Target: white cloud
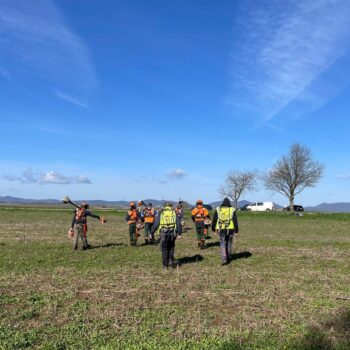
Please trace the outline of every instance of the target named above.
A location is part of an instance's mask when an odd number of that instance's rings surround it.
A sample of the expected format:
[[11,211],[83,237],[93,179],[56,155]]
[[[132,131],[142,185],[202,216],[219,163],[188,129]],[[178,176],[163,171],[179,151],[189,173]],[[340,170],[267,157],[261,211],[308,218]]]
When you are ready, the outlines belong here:
[[25,184],[59,184],[63,185],[70,184],[91,184],[91,181],[87,177],[82,175],[78,176],[66,176],[56,172],[51,171],[44,173],[36,171],[31,169],[28,169],[23,172],[21,176],[9,175],[4,175],[2,179],[12,182],[19,182]]
[[72,31],[60,11],[52,0],[28,0],[24,1],[0,0],[0,48],[3,60],[2,66],[0,72],[20,78],[24,75],[30,74],[31,77],[39,77],[44,80],[52,83],[59,88],[69,92],[65,96],[89,96],[96,86],[97,82],[94,66],[86,43]]
[[350,180],[350,174],[340,174],[336,176],[338,179],[349,180]]
[[166,175],[168,178],[175,179],[181,179],[188,175],[185,171],[179,168],[173,168],[175,169],[171,169]]
[[326,73],[337,62],[345,59],[349,48],[350,28],[349,22],[350,14],[350,2],[341,0],[310,0],[298,1],[288,0],[284,1],[272,0],[267,2],[255,1],[243,1],[237,15],[234,31],[237,35],[234,43],[230,61],[231,92],[228,101],[237,115],[253,115],[261,120],[268,121],[289,109],[289,115],[301,115],[313,111],[321,106],[338,93],[350,82],[349,74],[337,75],[337,79],[332,80]]
[[49,171],[41,176],[40,181],[39,179],[39,184],[75,184],[91,184],[90,180],[87,177],[83,176],[78,176],[70,177],[51,171]]

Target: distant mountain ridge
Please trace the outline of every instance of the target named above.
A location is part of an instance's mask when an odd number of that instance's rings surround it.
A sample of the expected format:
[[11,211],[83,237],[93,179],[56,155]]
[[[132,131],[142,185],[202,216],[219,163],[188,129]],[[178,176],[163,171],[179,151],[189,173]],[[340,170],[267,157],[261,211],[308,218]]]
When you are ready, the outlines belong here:
[[[314,206],[308,206],[304,208],[306,211],[325,212],[339,212],[350,213],[350,202],[337,202],[335,203],[322,203],[318,205]],[[0,203],[15,204],[59,204],[62,202],[57,199],[27,199],[18,197],[6,196],[0,196]],[[130,201],[124,200],[115,201],[97,200],[86,200],[91,206],[108,207],[122,207],[124,208],[129,206]],[[144,199],[144,204],[152,203],[153,207],[162,206],[164,202],[169,200]],[[204,203],[210,205],[214,208],[218,207],[223,201],[216,201],[209,203]],[[239,207],[252,202],[246,200],[242,200],[237,203]],[[195,205],[184,201],[184,207],[192,207]],[[279,209],[283,208],[278,203],[274,203],[275,207]],[[82,200],[71,199],[79,204]],[[177,201],[169,201],[175,205],[179,202]],[[133,201],[137,203],[137,200]]]
[[338,202],[334,203],[322,203],[318,205],[305,207],[305,210],[308,211],[330,212],[342,212],[346,213],[350,212],[350,203],[348,202]]
[[[0,203],[17,204],[61,204],[62,202],[56,199],[26,199],[17,197],[7,196],[0,196]],[[124,200],[117,201],[95,200],[89,200],[83,199],[85,200],[70,198],[75,202],[79,204],[83,201],[87,201],[91,206],[108,207],[129,207],[130,201]],[[164,202],[170,202],[167,200],[143,199],[144,204],[152,203],[153,207],[162,206]],[[184,201],[184,207],[191,205]],[[175,205],[179,202],[176,201],[170,201],[172,203]],[[138,200],[131,200],[136,204]]]

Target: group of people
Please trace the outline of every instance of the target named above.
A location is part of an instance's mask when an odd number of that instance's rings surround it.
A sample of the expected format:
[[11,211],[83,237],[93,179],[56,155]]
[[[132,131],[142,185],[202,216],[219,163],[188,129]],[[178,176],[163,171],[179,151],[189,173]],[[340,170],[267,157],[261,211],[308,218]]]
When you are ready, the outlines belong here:
[[[144,229],[144,236],[145,244],[153,244],[155,241],[155,234],[158,233],[159,237],[162,254],[162,262],[163,268],[176,267],[176,264],[174,256],[176,239],[180,239],[182,236],[184,221],[184,214],[181,201],[174,209],[172,202],[165,202],[162,208],[153,209],[152,203],[145,204],[143,201],[139,201],[136,206],[135,202],[130,202],[130,207],[125,217],[129,230],[130,246],[136,246],[138,238],[142,229]],[[197,200],[196,205],[191,211],[191,217],[195,225],[198,244],[199,249],[204,249],[205,245],[205,239],[208,234],[210,229],[218,234],[220,239],[220,243],[221,261],[222,265],[228,264],[231,258],[233,238],[234,234],[239,232],[238,223],[235,209],[231,205],[229,199],[225,197],[220,206],[215,209],[212,220],[208,210],[203,204],[203,200]],[[70,238],[73,238],[73,249],[77,250],[79,237],[82,241],[83,249],[87,249],[89,246],[86,233],[87,229],[87,216],[98,219],[103,223],[107,222],[104,218],[94,214],[89,211],[89,204],[83,203],[75,210],[72,221],[71,228],[69,232]]]

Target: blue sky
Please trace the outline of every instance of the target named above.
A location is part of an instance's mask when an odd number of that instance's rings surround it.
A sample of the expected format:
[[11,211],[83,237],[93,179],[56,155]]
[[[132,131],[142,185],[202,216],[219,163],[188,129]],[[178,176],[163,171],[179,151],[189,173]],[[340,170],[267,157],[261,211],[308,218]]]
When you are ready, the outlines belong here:
[[[0,159],[0,196],[10,195],[28,198],[60,198],[67,194],[74,198],[117,200],[134,198],[182,198],[192,202],[199,198],[209,202],[220,198],[217,190],[229,169],[267,171],[293,142],[301,142],[310,148],[315,158],[326,165],[325,175],[315,188],[305,190],[297,199],[297,203],[312,205],[322,202],[350,201],[349,123],[350,91],[350,2],[345,0],[292,1],[272,0],[208,1],[64,0],[0,0],[0,143],[2,151]],[[288,201],[279,195],[260,188],[258,192],[245,195],[248,200],[273,200],[283,205]]]

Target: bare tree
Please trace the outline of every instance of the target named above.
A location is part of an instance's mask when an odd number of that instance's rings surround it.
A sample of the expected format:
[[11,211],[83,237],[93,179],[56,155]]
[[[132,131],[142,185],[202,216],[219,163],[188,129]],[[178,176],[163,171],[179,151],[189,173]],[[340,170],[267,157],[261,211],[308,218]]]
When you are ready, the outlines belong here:
[[296,143],[290,146],[289,153],[278,160],[262,179],[266,189],[279,192],[289,198],[290,211],[294,211],[294,200],[296,195],[302,192],[305,188],[314,186],[322,176],[324,171],[324,165],[312,159],[312,155],[310,149],[298,143]]
[[257,186],[257,180],[256,182],[257,175],[257,171],[238,171],[232,170],[227,174],[223,185],[221,185],[218,191],[221,195],[226,196],[234,201],[234,205],[237,209],[238,202],[243,193],[250,191],[255,191]]

